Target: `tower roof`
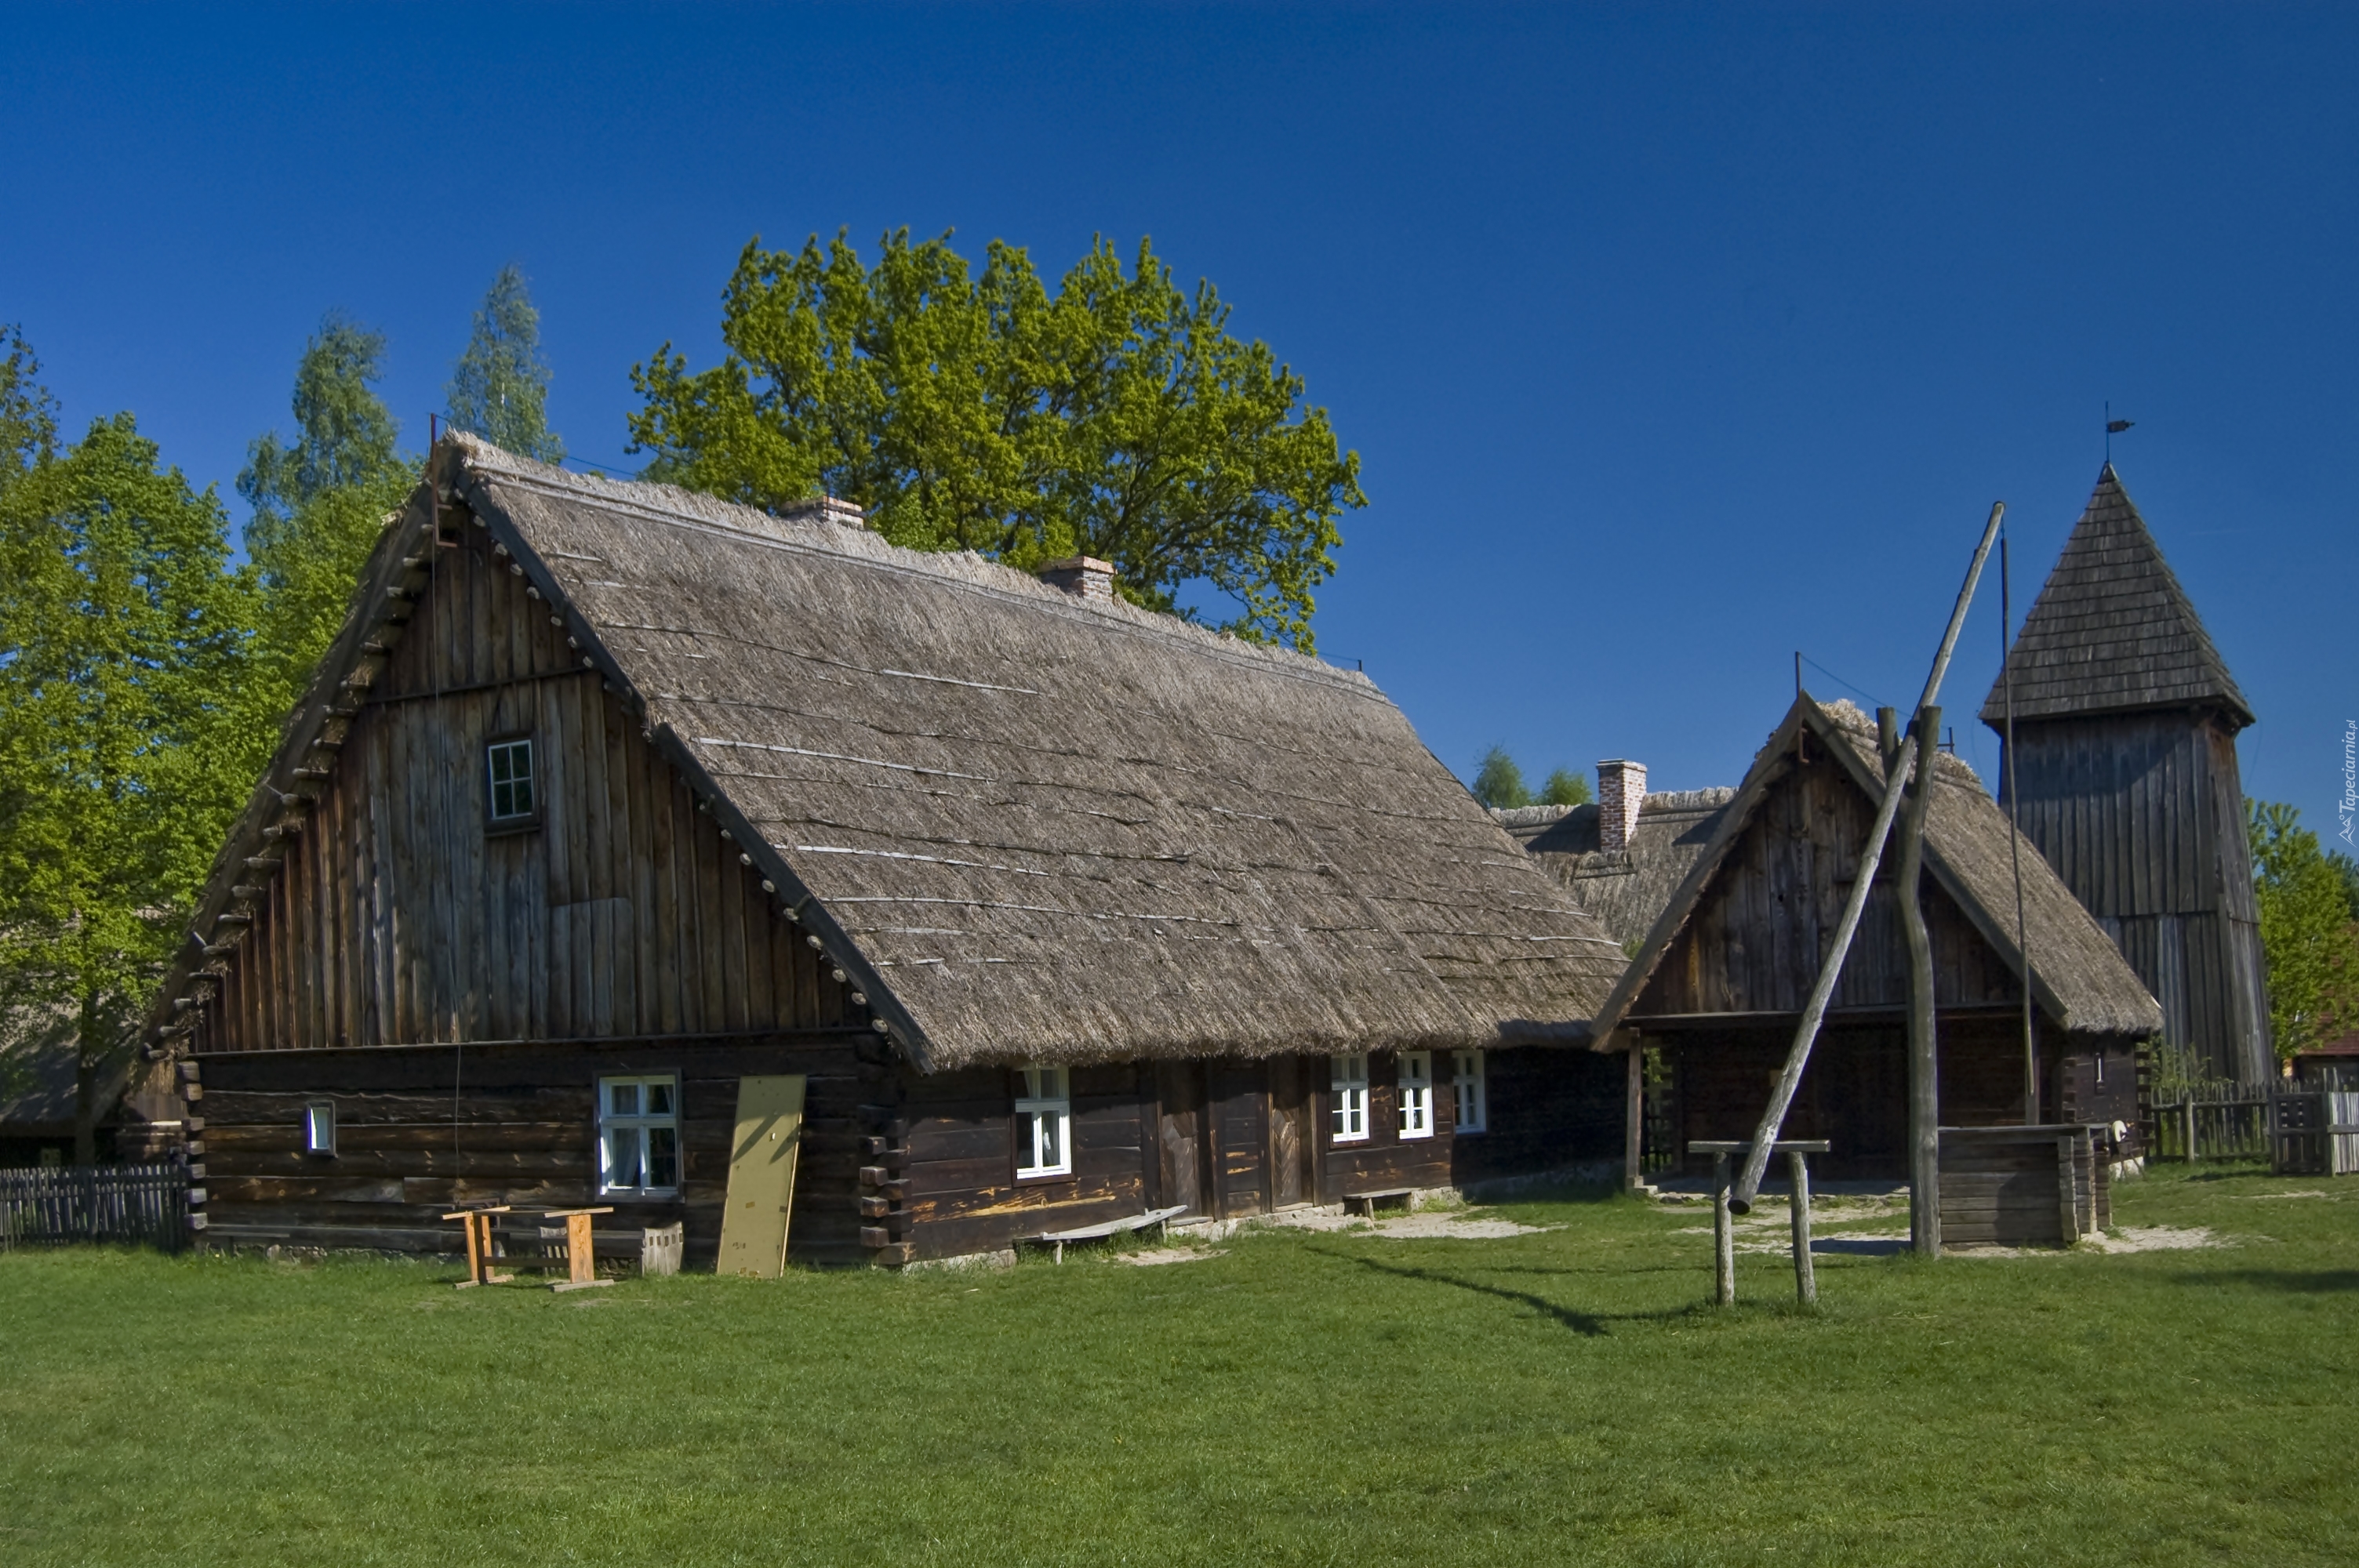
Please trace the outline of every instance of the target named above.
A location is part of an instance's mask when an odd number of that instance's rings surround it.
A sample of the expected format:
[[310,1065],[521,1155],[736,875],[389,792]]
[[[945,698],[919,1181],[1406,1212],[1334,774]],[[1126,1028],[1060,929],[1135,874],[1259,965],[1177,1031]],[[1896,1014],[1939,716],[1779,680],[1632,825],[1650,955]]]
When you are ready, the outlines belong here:
[[[2083,512],[2015,639],[2011,659],[2016,718],[2038,719],[2207,703],[2223,708],[2239,729],[2255,719],[2187,595],[2108,461]],[[1982,708],[1983,721],[1995,729],[2005,722],[2006,697],[2003,671]]]

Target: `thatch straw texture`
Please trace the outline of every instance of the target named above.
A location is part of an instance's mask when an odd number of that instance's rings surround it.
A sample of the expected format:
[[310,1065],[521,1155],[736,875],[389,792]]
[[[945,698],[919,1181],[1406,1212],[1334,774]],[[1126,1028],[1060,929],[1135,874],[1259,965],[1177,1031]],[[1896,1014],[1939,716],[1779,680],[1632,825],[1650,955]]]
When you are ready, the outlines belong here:
[[1476,1045],[1580,1031],[1623,965],[1622,950],[1484,813],[1371,681],[1290,652],[1254,646],[1127,604],[1082,600],[976,557],[913,554],[822,512],[781,518],[666,487],[588,481],[457,437],[438,457],[438,473],[495,531],[551,600],[571,609],[657,735],[669,734],[761,840],[744,849],[812,896],[880,984],[921,1065]]
[[1566,884],[1577,905],[1593,915],[1625,949],[1636,951],[1708,843],[1735,790],[1723,787],[1691,791],[1648,793],[1643,799],[1628,849],[1616,851],[1601,850],[1598,805],[1500,810],[1493,813],[1535,860]]
[[[2020,838],[1971,767],[1953,756],[1937,753],[1925,838],[1925,865],[2004,962],[2022,974],[2022,947],[2028,946],[2033,1000],[2049,1018],[2072,1033],[2145,1035],[2161,1028],[2161,1011],[2116,947],[2027,838]],[[1600,1047],[1636,1000],[1771,788],[1788,771],[1798,730],[1808,730],[1871,798],[1880,798],[1883,774],[1875,722],[1847,700],[1823,706],[1803,694],[1758,753],[1732,799],[1715,813],[1706,843],[1697,851],[1593,1023]],[[2017,943],[2011,838],[2020,849],[2025,943]]]

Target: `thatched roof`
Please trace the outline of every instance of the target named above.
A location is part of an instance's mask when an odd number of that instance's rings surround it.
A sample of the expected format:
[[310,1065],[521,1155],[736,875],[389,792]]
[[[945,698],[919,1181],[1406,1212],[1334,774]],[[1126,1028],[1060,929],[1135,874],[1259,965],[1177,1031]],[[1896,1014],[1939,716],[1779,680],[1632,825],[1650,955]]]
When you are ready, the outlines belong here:
[[1652,792],[1644,796],[1627,849],[1602,850],[1598,805],[1498,809],[1493,814],[1540,864],[1565,883],[1579,906],[1595,916],[1626,950],[1636,950],[1708,843],[1723,812],[1736,794],[1729,787],[1681,792]]
[[[2180,583],[2109,462],[2102,470],[2093,494],[2018,632],[2009,656],[2014,676],[2014,710],[2017,720],[2169,706],[2212,705],[2224,711],[2237,729],[2253,722],[2253,714]],[[1984,721],[1995,728],[2004,725],[2006,699],[2004,670],[1981,709]]]
[[[926,555],[892,546],[840,507],[779,517],[668,487],[588,480],[455,436],[435,449],[429,483],[483,522],[766,879],[921,1068],[1025,1059],[1100,1060],[1495,1044],[1506,1039],[1577,1038],[1625,961],[1619,946],[1516,848],[1365,676],[1118,602],[1077,597],[972,555]],[[311,708],[370,644],[364,607],[332,654],[263,793],[302,751]],[[370,584],[391,580],[384,559],[420,546],[425,491],[373,559]],[[271,810],[261,794],[239,833],[258,835]],[[214,881],[245,861],[234,841]]]
[[[2162,1011],[2117,948],[2030,843],[2018,836],[1969,765],[1947,753],[1937,753],[1925,832],[1925,866],[2000,959],[2018,975],[2024,972],[2015,915],[2013,838],[2019,850],[2026,939],[2031,952],[2031,987],[2035,1003],[2054,1022],[2071,1033],[2146,1035],[2161,1029]],[[1883,774],[1875,722],[1847,700],[1822,706],[1806,694],[1799,696],[1751,767],[1593,1024],[1601,1048],[1637,998],[1772,787],[1791,769],[1797,730],[1807,729],[1871,799],[1881,799]]]

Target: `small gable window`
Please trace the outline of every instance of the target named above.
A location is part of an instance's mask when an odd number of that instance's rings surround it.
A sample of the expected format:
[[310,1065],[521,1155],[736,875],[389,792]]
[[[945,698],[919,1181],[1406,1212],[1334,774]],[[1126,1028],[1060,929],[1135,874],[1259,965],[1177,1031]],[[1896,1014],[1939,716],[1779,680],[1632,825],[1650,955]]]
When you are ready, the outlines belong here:
[[490,823],[495,827],[514,827],[537,822],[538,802],[533,741],[527,737],[495,741],[487,747]]
[[1367,1140],[1368,1063],[1365,1054],[1339,1054],[1331,1057],[1331,1141],[1337,1143]]
[[599,1079],[601,1195],[660,1196],[676,1195],[679,1183],[678,1079],[668,1076]]
[[1479,1050],[1453,1052],[1453,1086],[1455,1100],[1455,1131],[1460,1135],[1484,1132],[1487,1127],[1487,1099],[1484,1053]]
[[334,1105],[328,1101],[315,1101],[305,1106],[304,1121],[304,1144],[306,1153],[321,1156],[333,1156],[336,1152],[336,1128]]
[[1403,1052],[1397,1058],[1398,1137],[1405,1140],[1430,1138],[1433,1134],[1431,1053],[1426,1052]]
[[1054,1065],[1033,1065],[1018,1069],[1015,1109],[1015,1140],[1018,1178],[1031,1178],[1068,1174],[1071,1173],[1070,1087],[1067,1068]]

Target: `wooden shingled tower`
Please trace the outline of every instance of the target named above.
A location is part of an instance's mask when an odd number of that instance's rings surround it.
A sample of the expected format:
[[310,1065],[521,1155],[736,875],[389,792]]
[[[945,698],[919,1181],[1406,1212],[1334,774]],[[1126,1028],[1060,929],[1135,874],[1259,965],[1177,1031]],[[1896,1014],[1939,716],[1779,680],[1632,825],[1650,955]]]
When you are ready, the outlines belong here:
[[[2110,935],[2163,1008],[2165,1042],[2191,1052],[2194,1070],[2255,1083],[2269,1076],[2272,1056],[2235,737],[2255,717],[2110,461],[2011,647],[2016,752],[2011,778],[2020,828]],[[1981,710],[1984,721],[2005,737],[2008,690],[2004,671]]]

